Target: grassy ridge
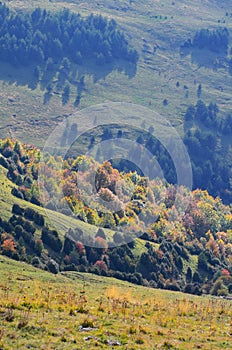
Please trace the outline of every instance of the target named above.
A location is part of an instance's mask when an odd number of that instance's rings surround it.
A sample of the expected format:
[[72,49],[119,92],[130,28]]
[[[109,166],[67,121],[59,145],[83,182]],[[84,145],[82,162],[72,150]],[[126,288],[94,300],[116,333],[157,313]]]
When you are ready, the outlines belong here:
[[[198,297],[134,286],[124,282],[120,282],[111,278],[98,277],[87,274],[73,273],[55,276],[22,263],[12,261],[4,257],[0,257],[0,274],[1,278],[0,291],[0,347],[5,350],[30,348],[35,349],[103,349],[112,348],[113,344],[122,344],[117,348],[128,349],[220,349],[230,349],[231,325],[231,305],[229,301],[205,297]],[[80,330],[82,326],[89,328]]]

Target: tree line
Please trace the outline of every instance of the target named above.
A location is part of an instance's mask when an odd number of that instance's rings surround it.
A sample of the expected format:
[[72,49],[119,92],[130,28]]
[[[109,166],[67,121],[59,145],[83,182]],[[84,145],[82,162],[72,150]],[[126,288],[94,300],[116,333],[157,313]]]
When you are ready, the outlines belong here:
[[230,152],[231,142],[229,135],[231,135],[232,129],[232,116],[229,114],[223,118],[219,113],[219,108],[215,103],[211,103],[207,106],[203,101],[199,100],[195,106],[192,105],[187,108],[185,115],[185,134],[184,141],[188,149],[191,160],[193,171],[194,188],[200,188],[207,189],[212,195],[221,197],[225,203],[231,203],[232,199],[231,180],[232,173],[231,171],[232,165]]
[[222,52],[227,53],[229,42],[229,32],[227,28],[225,28],[219,27],[221,28],[213,29],[214,30],[206,29],[204,28],[197,31],[194,36],[193,39],[188,39],[182,46],[182,48],[190,48],[207,49],[214,52]]
[[66,56],[72,62],[79,64],[86,58],[94,60],[97,64],[103,64],[118,59],[124,59],[130,62],[136,63],[138,59],[138,54],[136,50],[130,48],[128,42],[123,33],[119,30],[115,19],[108,20],[100,15],[91,15],[86,18],[82,18],[80,14],[71,13],[67,8],[55,13],[37,7],[32,13],[15,12],[11,10],[5,5],[0,2],[0,60],[8,62],[15,66],[42,65],[49,59],[57,63]]
[[[226,295],[232,292],[231,264],[229,264],[226,243],[227,238],[225,233],[215,234],[208,232],[201,236],[196,233],[191,241],[186,242],[176,241],[165,235],[161,230],[156,237],[146,233],[141,238],[147,241],[144,249],[138,257],[134,253],[134,248],[139,243],[135,241],[116,247],[110,247],[106,241],[106,235],[103,229],[99,228],[95,236],[88,236],[88,242],[96,247],[83,244],[83,232],[79,229],[69,229],[65,235],[64,240],[60,238],[57,231],[46,226],[42,215],[31,208],[23,208],[15,203],[12,208],[12,215],[8,221],[0,219],[0,253],[14,259],[23,261],[56,274],[60,271],[70,271],[89,272],[104,276],[112,276],[119,279],[142,285],[158,288],[185,292],[199,295],[206,293],[217,295]],[[197,266],[193,269],[189,264],[192,254],[197,256]],[[116,231],[112,238],[115,243],[119,243],[120,233]],[[188,215],[192,215],[195,224],[199,218],[195,217],[194,208],[193,212],[189,211]],[[186,229],[191,220],[186,216]],[[158,248],[154,247],[153,242],[158,243]],[[202,221],[203,232],[206,224]],[[223,243],[218,243],[219,238]],[[72,237],[78,237],[78,241]],[[124,242],[121,237],[120,243]],[[184,265],[188,265],[185,269]]]

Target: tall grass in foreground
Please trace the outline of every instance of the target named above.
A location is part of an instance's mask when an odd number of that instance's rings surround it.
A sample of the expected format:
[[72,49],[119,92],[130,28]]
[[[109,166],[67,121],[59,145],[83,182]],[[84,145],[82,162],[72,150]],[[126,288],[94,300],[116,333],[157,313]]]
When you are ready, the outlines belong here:
[[230,301],[217,298],[189,296],[185,294],[156,290],[135,286],[109,278],[96,277],[89,274],[79,274],[71,273],[64,276],[54,276],[47,273],[17,262],[13,262],[1,256],[0,263],[0,349],[24,349],[28,348],[41,349],[107,349],[117,345],[123,349],[231,349],[230,344],[232,333],[232,310]]

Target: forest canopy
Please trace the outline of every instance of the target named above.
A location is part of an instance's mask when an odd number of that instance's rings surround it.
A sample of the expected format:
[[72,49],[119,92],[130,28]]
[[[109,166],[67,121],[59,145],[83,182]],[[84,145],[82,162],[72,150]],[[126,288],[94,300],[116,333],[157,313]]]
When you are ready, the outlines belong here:
[[207,49],[213,52],[222,52],[226,53],[228,49],[229,41],[229,32],[227,28],[207,29],[204,28],[197,31],[194,36],[193,39],[188,39],[181,48],[190,48]]
[[100,15],[91,15],[83,19],[80,14],[72,13],[67,8],[55,13],[37,7],[32,13],[15,12],[0,2],[0,60],[8,62],[15,66],[42,65],[47,61],[51,60],[56,63],[66,57],[72,62],[77,64],[81,63],[83,59],[91,59],[100,64],[107,62],[111,62],[116,59],[123,59],[136,64],[138,59],[138,55],[137,51],[130,48],[124,34],[119,30],[115,19],[108,20]]
[[[12,190],[11,194],[19,198],[12,208],[12,215],[7,222],[0,214],[0,253],[18,260],[28,261],[38,267],[44,268],[54,273],[60,270],[71,271],[92,272],[106,276],[111,276],[128,281],[153,287],[163,288],[195,294],[210,293],[216,295],[226,295],[232,291],[232,216],[231,207],[224,205],[219,197],[213,198],[207,192],[198,189],[192,192],[186,188],[171,185],[159,179],[153,180],[148,183],[145,177],[139,175],[135,172],[121,173],[108,162],[101,164],[86,156],[80,156],[63,160],[63,169],[57,170],[61,158],[47,155],[44,160],[42,178],[39,174],[40,158],[40,150],[31,145],[22,144],[14,140],[0,140],[0,164],[6,169],[5,173],[11,182]],[[59,232],[48,226],[45,215],[38,205],[43,205],[48,209],[61,213],[71,222],[70,217],[78,219],[78,225],[75,229],[67,226]],[[95,181],[96,193],[91,192],[86,202],[86,194],[91,183],[92,170],[95,170]],[[38,188],[41,179],[46,189],[42,204],[40,201],[41,193]],[[77,175],[83,186],[77,186]],[[61,199],[54,198],[54,193],[59,193]],[[52,265],[50,257],[55,260]],[[103,209],[103,202],[107,205]],[[134,239],[139,236],[140,240]]]

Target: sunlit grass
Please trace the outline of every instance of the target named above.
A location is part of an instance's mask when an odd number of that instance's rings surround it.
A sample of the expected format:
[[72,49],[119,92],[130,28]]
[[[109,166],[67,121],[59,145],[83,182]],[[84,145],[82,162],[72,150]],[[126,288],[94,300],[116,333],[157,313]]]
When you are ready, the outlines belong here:
[[0,257],[0,274],[1,278],[0,289],[0,346],[4,349],[24,349],[28,348],[45,349],[79,349],[110,348],[110,342],[117,342],[122,346],[118,348],[127,349],[229,349],[232,332],[232,311],[230,302],[217,298],[192,296],[184,294],[151,289],[134,285],[109,278],[105,278],[88,274],[70,273],[55,276],[46,272],[41,271],[22,263],[12,261],[4,257]]

